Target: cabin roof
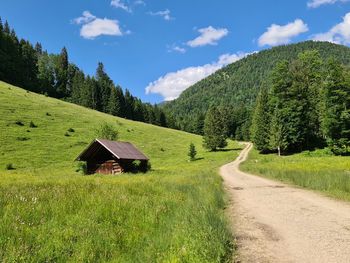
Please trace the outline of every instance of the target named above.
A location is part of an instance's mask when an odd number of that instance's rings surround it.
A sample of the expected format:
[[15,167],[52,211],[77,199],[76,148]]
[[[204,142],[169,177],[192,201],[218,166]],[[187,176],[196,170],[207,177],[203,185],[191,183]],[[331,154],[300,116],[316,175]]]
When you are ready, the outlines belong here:
[[95,155],[97,151],[99,151],[102,147],[109,151],[114,157],[118,159],[131,160],[149,160],[147,156],[146,156],[140,151],[132,144],[128,142],[121,142],[113,141],[102,139],[96,139],[75,159],[81,161],[85,161],[89,159]]

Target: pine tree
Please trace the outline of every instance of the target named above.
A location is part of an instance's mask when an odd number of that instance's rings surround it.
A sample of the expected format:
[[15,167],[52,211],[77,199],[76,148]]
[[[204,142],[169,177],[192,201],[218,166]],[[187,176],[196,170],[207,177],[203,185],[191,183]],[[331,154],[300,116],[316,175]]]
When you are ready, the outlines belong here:
[[226,132],[227,134],[226,128],[226,124],[222,122],[222,119],[220,115],[220,111],[215,107],[211,107],[207,112],[204,124],[204,129],[203,146],[208,149],[212,151],[218,150],[216,149],[219,148],[223,148],[227,146],[227,143],[226,138],[227,140]]
[[190,157],[190,161],[194,161],[196,158],[196,156],[197,152],[194,144],[192,142],[189,146],[189,150],[188,155]]
[[266,88],[262,88],[262,89],[257,99],[255,110],[253,114],[251,129],[250,130],[251,134],[251,138],[257,150],[261,152],[267,152],[269,148],[269,144],[270,122],[270,111],[268,101],[268,93]]

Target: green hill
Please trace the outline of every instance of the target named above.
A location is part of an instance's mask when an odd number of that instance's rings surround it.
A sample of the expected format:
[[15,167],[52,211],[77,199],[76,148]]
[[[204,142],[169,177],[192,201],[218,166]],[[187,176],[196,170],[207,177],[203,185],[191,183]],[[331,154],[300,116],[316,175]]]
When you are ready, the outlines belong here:
[[[91,262],[102,261],[125,262],[222,262],[231,259],[232,239],[222,212],[224,206],[223,193],[220,178],[217,174],[217,167],[233,159],[238,153],[237,145],[231,142],[229,146],[231,150],[212,153],[201,148],[202,138],[191,134],[115,117],[31,92],[0,82],[0,262]],[[146,174],[126,174],[119,176],[84,176],[76,171],[76,164],[73,160],[95,136],[95,130],[103,121],[114,125],[118,128],[120,140],[132,142],[151,159],[152,171]],[[187,157],[188,147],[192,141],[198,150],[198,161],[189,162]]]
[[197,119],[200,119],[200,115],[205,114],[210,105],[222,105],[234,108],[250,108],[255,101],[260,88],[268,80],[271,71],[278,61],[285,59],[290,60],[295,59],[300,52],[315,49],[319,51],[322,58],[335,57],[345,64],[350,64],[350,48],[326,42],[320,42],[308,41],[306,42],[276,47],[250,55],[243,59],[227,66],[208,77],[200,81],[182,93],[179,98],[164,105],[164,109],[173,117],[175,123],[180,129],[192,132],[196,132]]

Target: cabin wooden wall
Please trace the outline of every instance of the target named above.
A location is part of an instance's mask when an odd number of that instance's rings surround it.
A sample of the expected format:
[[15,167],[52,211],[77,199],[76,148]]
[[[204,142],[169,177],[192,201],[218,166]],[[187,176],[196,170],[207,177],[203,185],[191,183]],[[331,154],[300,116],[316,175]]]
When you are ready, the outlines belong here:
[[97,163],[93,164],[93,163],[88,164],[88,173],[91,174],[97,173],[102,174],[111,174],[111,175],[123,173],[124,171],[124,170],[120,164],[115,160],[108,160],[106,161],[101,163]]

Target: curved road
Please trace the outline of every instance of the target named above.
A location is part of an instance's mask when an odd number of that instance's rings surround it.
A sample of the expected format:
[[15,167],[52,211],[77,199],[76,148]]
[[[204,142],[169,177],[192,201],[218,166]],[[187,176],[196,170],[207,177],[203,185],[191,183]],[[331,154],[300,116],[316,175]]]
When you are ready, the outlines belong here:
[[242,262],[315,262],[319,263],[326,262],[344,263],[350,261],[350,204],[325,197],[319,194],[239,171],[239,164],[244,161],[253,145],[248,144],[235,161],[221,167],[220,172],[225,182],[225,186],[230,196],[229,214],[233,224],[233,230],[236,236],[238,248],[238,260]]

